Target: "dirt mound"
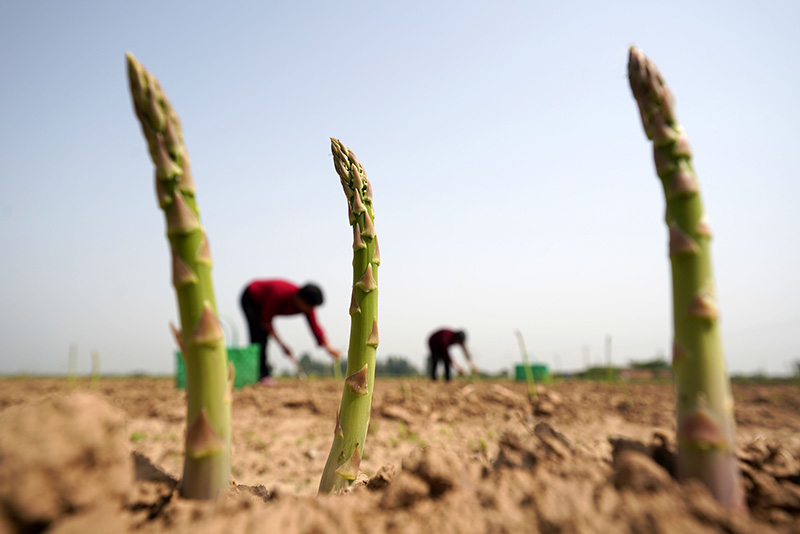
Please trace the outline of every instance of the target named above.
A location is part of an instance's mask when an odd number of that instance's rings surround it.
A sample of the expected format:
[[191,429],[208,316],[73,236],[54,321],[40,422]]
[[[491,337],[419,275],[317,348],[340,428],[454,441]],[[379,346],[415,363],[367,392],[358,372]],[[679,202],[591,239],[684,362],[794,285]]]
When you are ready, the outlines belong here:
[[64,516],[83,513],[97,507],[120,506],[133,484],[133,466],[129,444],[124,433],[124,414],[110,406],[103,398],[91,394],[79,393],[68,396],[54,396],[37,403],[8,409],[0,417],[0,500],[2,504],[0,521],[7,531],[39,531]]

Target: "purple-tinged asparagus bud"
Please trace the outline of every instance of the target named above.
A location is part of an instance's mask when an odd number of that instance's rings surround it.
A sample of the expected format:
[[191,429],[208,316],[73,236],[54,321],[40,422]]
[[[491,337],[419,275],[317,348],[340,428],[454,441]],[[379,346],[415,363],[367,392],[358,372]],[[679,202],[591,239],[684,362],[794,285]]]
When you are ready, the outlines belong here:
[[[347,176],[348,172],[343,162],[336,158],[334,158],[334,163],[335,169],[340,177]],[[348,187],[344,190],[349,199],[348,190],[352,191],[353,190]],[[344,186],[344,181],[343,184]]]
[[673,367],[674,367],[683,361],[688,357],[688,352],[684,348],[674,341],[673,340],[672,349],[672,363]]
[[165,128],[165,116],[159,105],[154,85],[151,78],[151,85],[148,94],[148,101],[147,114],[152,128],[158,131],[163,131]]
[[340,407],[337,407],[336,418],[335,424],[334,435],[339,437],[343,437],[343,430],[341,426],[340,419]]
[[[350,201],[352,198],[354,194],[353,190],[343,178],[340,178],[340,182],[346,195],[347,200]],[[341,163],[338,164],[341,165]]]
[[205,265],[209,267],[213,267],[213,262],[212,257],[210,251],[209,243],[207,233],[204,231],[195,256],[195,260],[197,263]]
[[353,247],[353,251],[361,249],[368,247],[367,246],[362,237],[360,227],[357,221],[353,226],[353,230],[354,238]]
[[155,133],[155,146],[154,162],[156,169],[156,175],[158,179],[167,180],[180,175],[183,170],[170,158],[163,136],[159,133]]
[[673,127],[667,124],[663,117],[659,114],[654,114],[652,122],[652,127],[653,141],[655,146],[662,147],[669,145],[675,142],[678,137],[678,134]]
[[181,194],[175,194],[173,204],[168,208],[167,215],[167,235],[170,236],[178,234],[186,234],[201,228],[200,222],[195,214],[185,201]]
[[368,366],[365,364],[360,370],[346,378],[345,381],[346,385],[354,392],[359,395],[365,395],[368,393],[367,384],[367,376]]
[[128,77],[131,88],[131,94],[134,100],[137,104],[135,108],[137,110],[144,107],[141,100],[141,95],[145,94],[145,88],[147,84],[144,74],[137,61],[127,61],[128,73]]
[[225,394],[223,398],[224,402],[231,403],[233,399],[233,388],[235,380],[235,367],[233,362],[228,361],[228,377],[226,390]]
[[177,186],[180,191],[194,195],[196,190],[195,183],[191,172],[190,163],[185,151],[183,151],[184,157],[182,158],[183,172],[178,178]]
[[170,328],[174,338],[182,354],[183,354],[184,350],[183,343],[180,330],[172,323],[169,323]]
[[710,239],[713,235],[708,218],[704,214],[698,223],[695,232],[697,235],[706,237]]
[[697,254],[700,249],[693,239],[674,224],[669,226],[669,253],[670,257],[682,254]]
[[677,168],[673,158],[669,155],[664,153],[664,149],[654,146],[653,149],[657,176],[661,178],[673,173]]
[[670,124],[674,124],[676,121],[674,96],[670,89],[661,81],[659,76],[661,98],[660,99],[660,110],[665,120]]
[[361,199],[361,195],[360,191],[355,193],[351,199],[352,212],[355,214],[359,214],[367,210]]
[[364,274],[358,282],[354,285],[359,288],[365,292],[369,292],[374,290],[378,287],[373,275],[372,265],[369,264]]
[[195,459],[205,457],[219,452],[223,450],[225,446],[222,440],[212,427],[210,423],[205,409],[202,409],[195,421],[187,428],[186,445],[186,454]]
[[197,283],[198,280],[194,273],[184,261],[179,256],[174,249],[174,247],[171,247],[172,257],[172,281],[175,288],[178,288],[187,285]]
[[361,311],[359,306],[358,305],[356,298],[354,288],[351,292],[351,301],[349,309],[349,313],[351,316],[356,313],[358,313]]
[[183,148],[183,143],[182,143],[178,132],[178,128],[172,120],[165,120],[164,136],[165,146],[170,155],[176,158],[182,156]]
[[156,193],[156,197],[160,208],[164,209],[168,207],[172,201],[172,196],[167,190],[164,184],[163,180],[158,179],[157,174],[155,180]]
[[379,343],[379,336],[378,331],[377,318],[373,318],[373,324],[372,329],[367,339],[366,344],[373,347],[378,347]]
[[678,137],[675,142],[673,149],[673,154],[677,157],[684,158],[688,159],[692,157],[692,152],[688,138],[683,128],[681,126],[678,130]]
[[692,170],[684,163],[679,163],[677,172],[674,175],[668,182],[666,194],[668,200],[683,196],[687,196],[695,194],[699,191],[699,186]]
[[224,334],[219,321],[210,302],[205,301],[202,313],[198,322],[187,340],[188,343],[202,345],[212,345],[224,340]]
[[369,214],[370,213],[365,213],[364,222],[365,220],[364,228],[361,233],[362,237],[369,238],[375,238],[376,234],[375,228],[372,219]]
[[358,475],[361,458],[358,444],[357,443],[352,455],[345,463],[338,468],[335,472],[344,478],[351,481],[356,479]]
[[350,168],[350,170],[353,180],[355,190],[360,194],[361,194],[364,183],[362,176],[358,169],[359,165],[354,163]]
[[368,179],[365,178],[364,181],[366,185],[366,189],[365,196],[366,199],[371,202],[373,198],[373,195],[371,183]]
[[348,158],[353,166],[364,169],[360,162],[356,155],[348,148],[346,149]]
[[707,448],[726,449],[730,449],[730,444],[724,433],[708,412],[701,409],[688,416],[679,424],[678,433],[678,439],[693,443],[697,446]]
[[702,319],[714,320],[718,318],[719,312],[716,301],[711,291],[707,288],[700,291],[691,301],[687,309],[687,314],[691,317]]
[[373,257],[373,263],[376,265],[380,265],[380,254],[377,236],[375,238],[375,245]]

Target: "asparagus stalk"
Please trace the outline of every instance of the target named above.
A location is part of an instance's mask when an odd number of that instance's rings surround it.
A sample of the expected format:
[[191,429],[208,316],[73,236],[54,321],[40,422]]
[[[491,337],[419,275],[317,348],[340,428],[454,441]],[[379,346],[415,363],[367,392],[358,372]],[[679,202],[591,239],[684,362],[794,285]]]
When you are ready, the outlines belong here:
[[640,49],[631,46],[628,67],[631,88],[638,105],[646,136],[653,141],[656,171],[662,182],[666,200],[666,221],[669,231],[669,253],[672,269],[674,334],[672,367],[675,378],[677,405],[678,479],[699,478],[721,504],[735,509],[746,510],[735,452],[735,427],[733,413],[733,401],[719,333],[719,312],[714,289],[710,253],[711,230],[704,212],[697,180],[691,162],[692,153],[683,129],[676,120],[673,97],[655,65]]
[[351,323],[346,375],[340,407],[337,413],[332,446],[320,481],[319,492],[326,493],[349,486],[358,475],[361,456],[364,450],[374,386],[376,350],[379,342],[377,320],[377,272],[380,261],[378,244],[373,221],[372,189],[362,165],[351,151],[338,140],[331,138],[331,143],[335,168],[339,176],[348,201],[348,212],[354,235],[353,284],[350,309]]
[[538,400],[538,398],[535,380],[530,364],[523,336],[520,330],[516,329],[515,332],[518,342],[523,362],[529,397],[530,402],[535,404]]
[[127,57],[128,77],[136,115],[141,125],[155,169],[155,189],[160,208],[164,211],[172,261],[172,281],[176,292],[182,331],[173,328],[184,359],[186,372],[187,414],[186,450],[181,495],[193,499],[213,499],[228,490],[230,475],[231,408],[231,390],[233,382],[233,367],[229,366],[222,328],[217,315],[211,275],[212,262],[206,234],[200,222],[188,155],[183,142],[180,122],[156,79],[129,53]]

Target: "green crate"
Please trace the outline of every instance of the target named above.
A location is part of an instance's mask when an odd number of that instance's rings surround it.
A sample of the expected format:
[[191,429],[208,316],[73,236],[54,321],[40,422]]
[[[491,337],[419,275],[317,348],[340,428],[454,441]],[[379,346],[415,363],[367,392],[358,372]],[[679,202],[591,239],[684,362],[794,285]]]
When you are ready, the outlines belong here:
[[[259,378],[259,344],[252,344],[248,347],[234,348],[231,347],[227,348],[228,358],[234,365],[235,369],[234,388],[240,388],[244,386],[258,382]],[[182,355],[179,350],[176,354],[177,367],[176,372],[176,387],[179,389],[186,389],[185,369]]]
[[[545,382],[549,380],[549,373],[547,365],[539,365],[535,364],[529,366],[532,372],[534,380],[537,382]],[[520,381],[526,381],[525,365],[520,364],[515,365],[515,380]]]

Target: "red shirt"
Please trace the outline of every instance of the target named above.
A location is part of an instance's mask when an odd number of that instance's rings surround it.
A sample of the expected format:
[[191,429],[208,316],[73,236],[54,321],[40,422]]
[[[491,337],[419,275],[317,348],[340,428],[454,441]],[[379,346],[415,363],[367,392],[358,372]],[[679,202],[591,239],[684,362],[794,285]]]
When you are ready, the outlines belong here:
[[453,336],[455,332],[452,330],[446,329],[442,329],[433,333],[429,338],[429,347],[433,353],[448,353],[448,348],[454,344],[461,344],[461,341],[454,340]]
[[[286,316],[302,313],[296,302],[296,297],[299,287],[287,281],[281,280],[257,280],[250,283],[247,288],[247,292],[260,307],[260,317],[262,325],[271,327],[273,317],[278,316]],[[325,344],[325,334],[317,322],[313,307],[309,312],[305,313],[308,323],[317,342],[320,346]]]

